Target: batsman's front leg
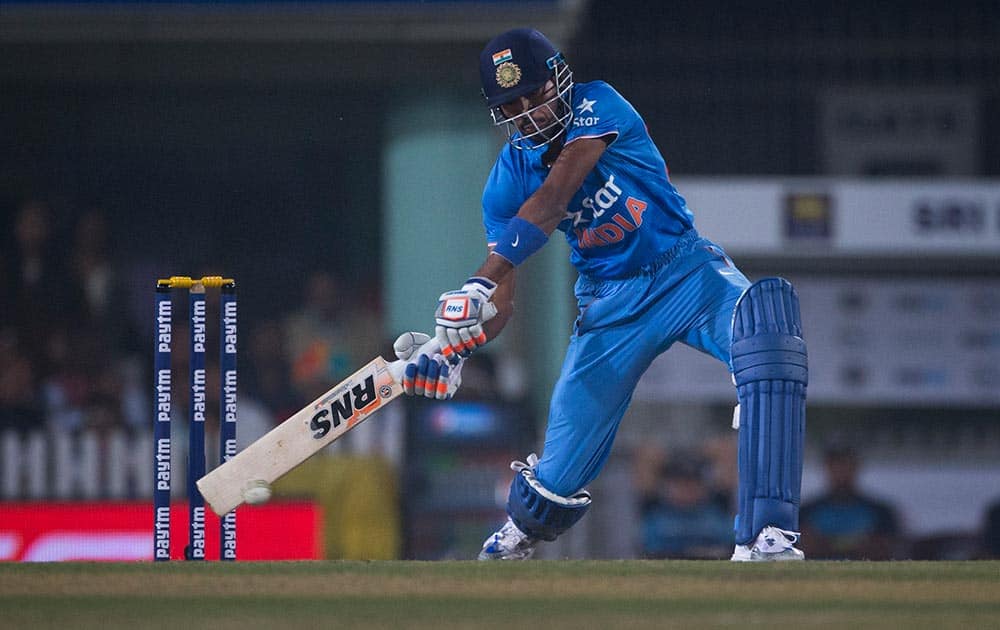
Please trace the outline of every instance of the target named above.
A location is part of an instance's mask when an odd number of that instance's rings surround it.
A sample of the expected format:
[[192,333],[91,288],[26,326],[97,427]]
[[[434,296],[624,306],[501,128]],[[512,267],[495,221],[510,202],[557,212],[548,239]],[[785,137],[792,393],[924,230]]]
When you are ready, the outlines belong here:
[[540,460],[532,453],[525,462],[513,462],[511,466],[518,473],[512,481],[507,504],[508,521],[484,543],[480,559],[527,559],[539,541],[552,541],[579,521],[591,506],[591,495],[583,488],[598,476],[609,454],[617,430],[639,378],[653,358],[654,346],[628,331],[611,329],[593,332],[579,331],[571,340],[560,377],[552,396],[543,456]]

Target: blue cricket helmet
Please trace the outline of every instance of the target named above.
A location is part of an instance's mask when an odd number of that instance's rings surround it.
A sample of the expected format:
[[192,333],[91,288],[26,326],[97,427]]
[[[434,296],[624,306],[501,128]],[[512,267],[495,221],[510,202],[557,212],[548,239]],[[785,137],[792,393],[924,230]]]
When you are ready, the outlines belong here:
[[480,56],[480,74],[483,92],[490,107],[495,107],[530,93],[542,87],[553,75],[555,61],[549,61],[558,57],[559,53],[551,42],[539,31],[528,28],[517,28],[501,34],[487,44]]
[[[536,148],[546,145],[564,132],[572,116],[571,100],[572,74],[561,52],[539,31],[529,28],[517,28],[501,34],[489,42],[480,54],[480,73],[482,92],[493,115],[494,125],[507,125],[508,141],[517,148]],[[552,80],[556,94],[546,102],[522,114],[508,118],[500,111],[500,106],[535,92]],[[517,119],[524,119],[542,107],[547,107],[554,120],[553,124],[540,129],[536,124],[534,132],[523,134],[516,129]]]

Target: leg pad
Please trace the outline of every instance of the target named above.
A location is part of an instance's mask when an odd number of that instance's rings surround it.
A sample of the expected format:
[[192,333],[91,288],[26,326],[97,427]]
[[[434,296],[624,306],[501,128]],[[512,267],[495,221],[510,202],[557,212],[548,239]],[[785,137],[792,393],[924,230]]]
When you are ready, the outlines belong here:
[[772,525],[785,530],[798,531],[806,393],[808,370],[806,345],[802,337],[798,298],[791,284],[780,278],[767,278],[751,285],[736,304],[733,323],[732,363],[739,403],[739,513],[736,520],[736,543],[748,545],[765,526]]
[[534,475],[534,469],[520,462],[515,462],[512,466],[517,472],[511,485],[507,506],[507,513],[520,530],[534,538],[547,541],[552,541],[582,518],[590,506],[591,498],[588,492],[580,491],[568,498],[553,493],[544,488]]

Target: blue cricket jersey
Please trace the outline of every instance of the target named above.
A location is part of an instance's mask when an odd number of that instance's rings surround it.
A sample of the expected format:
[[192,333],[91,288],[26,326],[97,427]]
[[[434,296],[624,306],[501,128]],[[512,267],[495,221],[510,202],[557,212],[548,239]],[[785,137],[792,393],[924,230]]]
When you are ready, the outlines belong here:
[[[572,248],[571,261],[581,274],[598,279],[620,278],[632,274],[670,249],[680,236],[693,228],[693,217],[684,200],[670,182],[664,160],[649,135],[645,123],[636,111],[614,88],[602,81],[575,84],[572,94],[573,118],[565,140],[567,144],[577,139],[617,134],[570,202],[565,219],[558,225]],[[482,198],[484,223],[488,244],[495,244],[507,223],[515,215],[525,200],[541,186],[549,170],[540,160],[546,149],[518,150],[508,144],[502,150],[489,176]]]

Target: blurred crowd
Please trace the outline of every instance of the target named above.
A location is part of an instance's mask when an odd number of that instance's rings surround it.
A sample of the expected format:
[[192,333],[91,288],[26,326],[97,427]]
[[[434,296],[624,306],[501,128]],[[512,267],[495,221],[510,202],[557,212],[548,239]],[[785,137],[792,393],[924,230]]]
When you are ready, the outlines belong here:
[[139,353],[139,341],[127,318],[115,312],[122,299],[122,288],[111,261],[107,221],[98,209],[80,213],[70,235],[62,238],[57,234],[50,205],[36,198],[23,203],[16,211],[0,263],[0,289],[4,306],[0,314],[0,427],[25,431],[43,427],[70,429],[146,422],[148,410],[139,406],[144,398],[136,389],[143,374],[134,359]]
[[[639,448],[633,461],[633,479],[640,506],[640,556],[651,558],[722,559],[732,554],[732,514],[736,511],[737,445],[735,433],[708,438],[698,449],[672,451],[654,446]],[[817,560],[970,559],[1000,558],[1000,499],[986,509],[979,532],[944,533],[922,538],[909,536],[894,506],[886,498],[868,495],[857,483],[862,462],[853,450],[841,445],[831,445],[823,451],[824,490],[817,496],[805,497],[800,511],[801,547],[808,558]]]
[[[141,282],[125,274],[121,262],[114,259],[115,248],[106,214],[98,208],[56,214],[44,199],[30,199],[20,204],[7,222],[0,266],[0,431],[60,430],[69,432],[87,429],[98,431],[148,429],[152,401],[150,397],[152,343],[150,333],[152,311],[152,279]],[[268,319],[240,320],[239,361],[239,393],[242,434],[248,440],[300,408],[303,400],[311,400],[383,347],[379,312],[366,304],[344,298],[342,281],[326,269],[313,272],[304,283],[301,297]],[[175,295],[173,361],[175,383],[186,383],[188,343],[186,296]],[[215,299],[210,295],[207,364],[210,422],[218,419],[211,403],[217,400],[218,361],[214,343]],[[175,413],[186,414],[186,388],[178,387],[175,393]]]

